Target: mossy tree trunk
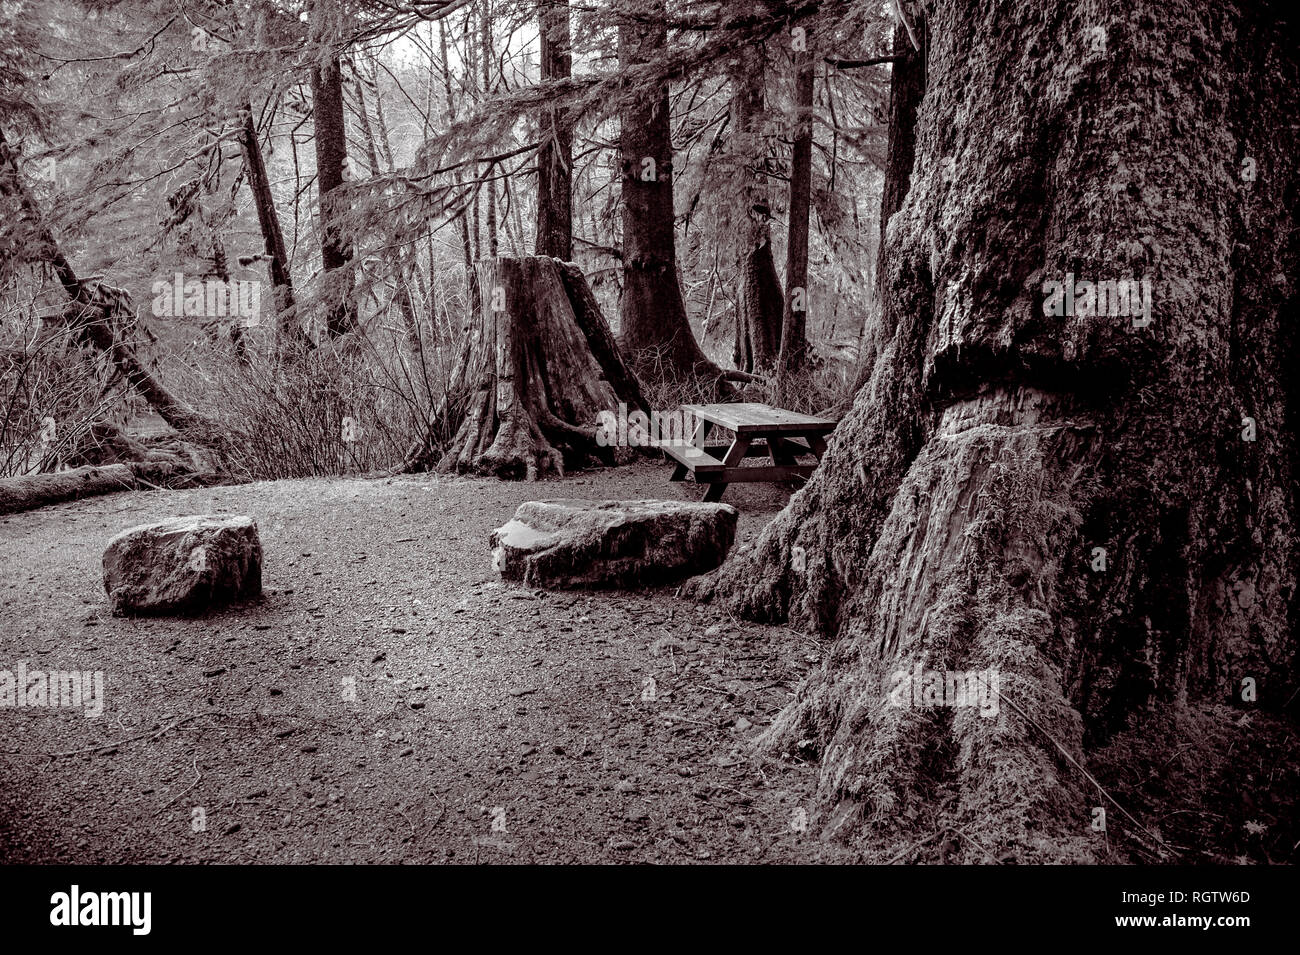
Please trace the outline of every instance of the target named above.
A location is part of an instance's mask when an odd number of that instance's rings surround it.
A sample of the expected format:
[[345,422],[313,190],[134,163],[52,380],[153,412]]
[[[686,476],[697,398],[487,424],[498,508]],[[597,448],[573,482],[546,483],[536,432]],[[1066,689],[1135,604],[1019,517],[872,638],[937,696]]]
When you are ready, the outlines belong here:
[[738,309],[733,359],[737,367],[745,371],[772,371],[781,346],[783,306],[781,283],[776,271],[771,242],[771,214],[767,165],[767,147],[763,131],[765,99],[766,56],[763,46],[749,44],[736,51],[731,76],[732,89],[731,112],[732,135],[731,150],[743,185],[740,195],[742,208],[737,211],[740,255],[741,293]]
[[[1274,7],[1073,0],[1041,5],[939,0],[927,6],[926,89],[917,117],[915,168],[885,248],[884,311],[865,342],[871,371],[814,477],[752,547],[736,555],[700,589],[750,617],[785,621],[829,635],[832,649],[763,739],[774,750],[818,755],[821,767],[816,821],[825,834],[856,840],[870,858],[900,858],[923,839],[953,845],[953,860],[1093,860],[1106,840],[1090,826],[1098,806],[1111,809],[1110,833],[1149,858],[1176,858],[1152,822],[1125,818],[1083,771],[1107,744],[1164,720],[1242,700],[1244,680],[1257,686],[1255,707],[1280,712],[1296,689],[1296,571],[1296,326],[1297,54]],[[891,680],[919,665],[927,671],[996,670],[1000,696],[995,719],[968,709],[890,704]],[[1150,280],[1151,315],[1047,315],[1044,284],[1075,280]]]
[[790,167],[787,240],[786,285],[777,367],[778,388],[784,387],[786,376],[801,369],[805,362],[807,353],[807,282],[812,173],[812,149],[814,142],[814,91],[815,73],[813,53],[808,47],[813,38],[805,37],[804,48],[794,50],[795,82],[794,86],[795,130]]
[[[538,189],[535,254],[551,256],[567,262],[573,259],[572,236],[572,120],[565,109],[546,108],[541,114],[540,145],[537,154]],[[570,10],[567,0],[538,0],[539,31],[539,60],[540,74],[543,81],[560,81],[570,79],[572,72],[572,59],[570,49]]]
[[[629,364],[646,380],[718,377],[720,369],[704,355],[691,328],[677,274],[673,193],[673,150],[671,141],[669,83],[656,79],[622,115],[619,144],[621,170],[623,269],[620,333]],[[652,0],[642,18],[622,23],[619,29],[620,65],[629,72],[654,61],[668,43],[663,0]]]
[[352,243],[344,222],[348,204],[345,180],[350,177],[348,161],[341,72],[337,56],[313,64],[311,71],[322,264],[324,272],[325,327],[329,338],[338,338],[357,326],[357,308],[353,291],[351,264]]

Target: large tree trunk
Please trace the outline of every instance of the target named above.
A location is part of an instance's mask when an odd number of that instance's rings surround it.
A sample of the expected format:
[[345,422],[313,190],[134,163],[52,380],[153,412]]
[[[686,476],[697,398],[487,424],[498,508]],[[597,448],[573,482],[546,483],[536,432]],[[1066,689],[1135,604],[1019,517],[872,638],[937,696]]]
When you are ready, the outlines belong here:
[[[674,227],[673,170],[668,82],[660,81],[653,84],[622,114],[620,138],[624,285],[621,307],[621,336],[628,361],[642,378],[675,380],[718,375],[718,369],[701,351],[690,326],[677,274]],[[653,61],[666,44],[663,1],[652,0],[643,21],[622,23],[619,30],[620,65],[626,70]]]
[[600,310],[578,268],[548,257],[489,259],[478,266],[483,303],[481,323],[471,329],[449,393],[464,396],[464,413],[459,429],[438,464],[438,470],[495,474],[501,477],[533,480],[548,472],[561,473],[592,458],[610,462],[612,450],[596,445],[598,417],[603,410],[617,414],[619,402],[645,410],[637,380],[624,365]]
[[765,105],[765,52],[761,46],[750,44],[735,52],[736,65],[732,72],[732,131],[731,150],[742,181],[739,235],[740,269],[742,280],[741,301],[736,323],[736,342],[733,357],[738,368],[748,371],[773,369],[778,355],[782,328],[783,297],[771,246],[771,211],[766,169],[767,149],[762,130]]
[[778,387],[782,387],[786,376],[802,368],[807,354],[808,258],[813,136],[814,57],[810,48],[811,37],[804,35],[803,49],[794,50],[796,130],[793,144],[790,173],[786,275],[786,290],[777,368]]
[[[1122,813],[1096,785],[1135,751],[1167,768],[1184,743],[1223,775],[1189,774],[1195,785],[1241,791],[1224,754],[1249,736],[1218,704],[1243,701],[1243,680],[1259,688],[1257,707],[1280,714],[1296,686],[1296,387],[1286,368],[1296,353],[1296,264],[1297,52],[1269,7],[1068,0],[1046,6],[937,0],[929,10],[927,86],[918,116],[912,186],[889,228],[883,317],[870,330],[871,373],[813,478],[751,549],[736,556],[704,587],[744,614],[814,628],[834,639],[826,660],[764,737],[772,748],[821,755],[818,818],[826,833],[855,839],[871,859],[912,857],[923,839],[953,860],[1090,860],[1105,854],[1106,838],[1089,826],[1096,806],[1110,809],[1109,837],[1132,858],[1174,859],[1198,838],[1167,839],[1142,815],[1139,777]],[[892,680],[919,665],[927,671],[996,671],[998,714],[890,703]],[[1150,279],[1151,313],[1073,318],[1056,314],[1047,282]],[[1209,748],[1199,727],[1213,726],[1219,745]],[[1191,813],[1159,826],[1197,825]]]
[[343,185],[347,170],[346,133],[343,104],[341,73],[337,56],[313,65],[311,71],[318,193],[320,211],[322,264],[325,274],[323,288],[327,333],[333,339],[355,328],[357,317],[350,270],[351,244],[343,230],[342,220],[345,209]]
[[[567,262],[572,260],[572,126],[567,109],[546,108],[542,114],[540,137],[542,142],[537,154],[538,190],[537,231],[535,245],[536,254],[555,257]],[[567,79],[571,76],[570,34],[570,14],[567,0],[539,0],[540,74],[543,81]]]
[[[494,64],[492,0],[482,0],[482,14],[480,22],[482,47],[480,53],[482,73],[482,90],[485,97],[491,96],[496,84],[491,70]],[[495,258],[499,253],[499,240],[497,210],[497,188],[495,176],[496,163],[489,163],[483,174],[482,188],[486,190],[485,217],[485,231],[488,244],[488,257]]]

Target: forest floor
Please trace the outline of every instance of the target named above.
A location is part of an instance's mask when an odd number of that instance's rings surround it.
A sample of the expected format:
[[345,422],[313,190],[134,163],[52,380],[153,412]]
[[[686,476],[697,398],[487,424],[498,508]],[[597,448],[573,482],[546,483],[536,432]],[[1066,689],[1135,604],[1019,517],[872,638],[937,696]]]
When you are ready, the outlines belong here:
[[[668,466],[646,462],[531,485],[442,476],[281,481],[179,491],[129,492],[0,518],[0,669],[103,671],[106,707],[96,719],[69,708],[0,708],[0,861],[32,863],[767,862],[851,861],[846,850],[824,844],[801,826],[815,781],[815,768],[754,752],[750,745],[824,651],[814,637],[732,619],[662,589],[644,592],[543,592],[501,583],[491,569],[487,538],[525,500],[553,497],[634,499],[700,495],[691,485],[668,485]],[[264,599],[199,619],[114,617],[102,589],[100,557],[110,537],[129,526],[195,513],[246,514],[258,521],[264,552]],[[727,500],[742,512],[737,544],[754,539],[788,497],[779,486],[730,487]]]

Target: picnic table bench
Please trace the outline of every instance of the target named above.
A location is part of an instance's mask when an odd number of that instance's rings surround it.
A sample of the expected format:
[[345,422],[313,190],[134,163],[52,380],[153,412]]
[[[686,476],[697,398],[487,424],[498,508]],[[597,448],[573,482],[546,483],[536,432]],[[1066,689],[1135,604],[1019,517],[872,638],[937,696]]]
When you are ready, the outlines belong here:
[[[798,463],[798,456],[811,455],[818,463],[826,450],[825,437],[836,427],[836,422],[800,414],[760,403],[733,403],[729,404],[688,404],[680,407],[694,420],[684,443],[659,446],[676,464],[671,481],[683,481],[689,475],[698,483],[707,484],[704,502],[719,502],[729,482],[779,482],[808,479],[818,465]],[[708,443],[715,427],[726,429],[735,435],[729,445]],[[752,467],[743,466],[744,458],[754,456],[769,456],[772,464]]]

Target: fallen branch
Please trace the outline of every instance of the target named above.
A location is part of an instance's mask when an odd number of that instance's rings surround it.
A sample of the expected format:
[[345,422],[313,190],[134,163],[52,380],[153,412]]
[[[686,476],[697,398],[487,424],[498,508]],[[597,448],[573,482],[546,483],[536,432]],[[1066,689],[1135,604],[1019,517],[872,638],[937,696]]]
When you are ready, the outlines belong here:
[[0,480],[0,514],[17,513],[63,502],[127,490],[152,489],[165,486],[179,478],[199,478],[181,464],[166,462],[133,462],[98,466],[86,466],[62,472],[28,475]]
[[719,380],[724,381],[735,381],[747,383],[766,383],[767,379],[761,376],[733,369],[720,369]]
[[[188,715],[161,727],[127,738],[107,743],[75,750],[42,754],[53,759],[67,756],[80,755],[111,749],[146,738],[156,738],[169,730],[174,729],[194,719],[206,716],[225,716],[230,715],[220,711],[206,711]],[[32,754],[10,753],[14,755],[30,755]]]

